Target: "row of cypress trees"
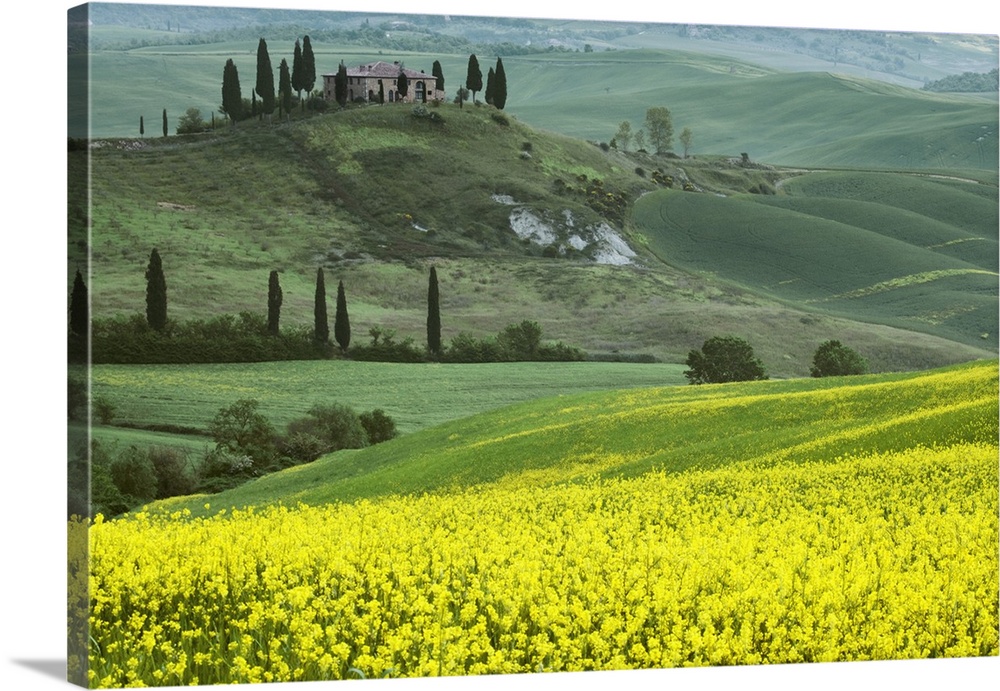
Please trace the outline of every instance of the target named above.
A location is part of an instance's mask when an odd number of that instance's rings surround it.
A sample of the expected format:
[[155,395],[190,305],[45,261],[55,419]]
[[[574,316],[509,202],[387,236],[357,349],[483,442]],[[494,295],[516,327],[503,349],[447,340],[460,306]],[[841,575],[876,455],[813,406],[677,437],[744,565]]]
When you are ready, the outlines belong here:
[[[507,81],[502,59],[498,57],[495,67],[490,67],[487,74],[485,97],[486,102],[500,110],[504,109],[507,98]],[[476,54],[471,54],[468,61],[465,88],[472,93],[473,103],[475,103],[475,97],[476,93],[483,90],[483,76]]]
[[[289,113],[292,107],[292,92],[295,91],[301,102],[301,91],[309,93],[313,90],[316,80],[315,58],[309,36],[305,36],[301,43],[296,39],[291,69],[284,58],[279,65],[279,82],[277,92],[275,90],[273,69],[265,39],[260,39],[257,52],[257,66],[255,86],[252,92],[255,102],[258,95],[261,99],[259,108],[261,113],[270,118],[277,106],[283,113]],[[222,109],[229,117],[233,124],[250,114],[244,113],[243,100],[238,71],[234,61],[230,58],[226,62],[223,72],[222,95]]]
[[[441,354],[441,325],[439,292],[436,268],[432,266],[429,273],[427,308],[427,349],[434,357]],[[314,337],[319,344],[326,344],[330,339],[324,271],[322,267],[318,267],[317,272],[314,305]],[[344,285],[342,279],[338,284],[334,322],[334,338],[343,353],[350,347],[351,329]],[[277,270],[270,273],[268,307],[268,330],[273,335],[277,335],[279,331],[280,309],[282,297]]]

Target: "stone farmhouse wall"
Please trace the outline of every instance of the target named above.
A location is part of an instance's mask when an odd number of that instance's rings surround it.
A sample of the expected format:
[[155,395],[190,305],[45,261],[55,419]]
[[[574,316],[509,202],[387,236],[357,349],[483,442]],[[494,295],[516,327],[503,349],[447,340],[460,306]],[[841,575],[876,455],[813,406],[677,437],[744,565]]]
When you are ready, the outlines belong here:
[[[348,102],[354,102],[358,99],[377,104],[379,97],[379,82],[381,81],[386,103],[402,102],[417,103],[444,99],[444,92],[436,89],[436,79],[430,74],[401,67],[398,62],[392,63],[378,61],[357,66],[347,67],[348,89]],[[336,72],[322,75],[323,79],[324,97],[329,101],[335,101],[335,82]],[[397,82],[401,70],[407,77],[407,95],[401,98],[397,90]]]

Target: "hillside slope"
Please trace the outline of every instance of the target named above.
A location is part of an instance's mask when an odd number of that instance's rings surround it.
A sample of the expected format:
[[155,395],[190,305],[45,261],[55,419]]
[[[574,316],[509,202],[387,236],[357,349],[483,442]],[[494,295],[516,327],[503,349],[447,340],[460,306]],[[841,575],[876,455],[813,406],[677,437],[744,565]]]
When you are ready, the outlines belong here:
[[[598,477],[632,477],[654,470],[670,472],[717,467],[737,463],[795,463],[832,460],[846,455],[907,450],[913,447],[965,443],[995,443],[997,435],[997,363],[987,361],[918,374],[629,390],[541,399],[455,421],[359,451],[341,452],[255,481],[211,498],[214,509],[272,504],[319,504],[391,495],[446,491],[511,480],[541,485]],[[203,514],[205,497],[171,499],[159,505]]]
[[654,250],[667,263],[690,270],[710,272],[782,299],[809,306],[823,312],[928,332],[966,344],[997,348],[997,203],[975,193],[973,183],[961,188],[928,179],[896,174],[812,173],[786,182],[781,196],[742,195],[729,198],[664,191],[642,197],[635,205],[635,222]]
[[[76,267],[92,262],[92,313],[99,318],[141,313],[144,306],[144,271],[151,249],[158,248],[167,275],[170,318],[181,320],[265,309],[268,273],[278,269],[284,296],[282,326],[311,326],[317,265],[327,269],[327,282],[345,281],[354,332],[362,340],[371,327],[390,328],[421,343],[425,333],[427,269],[436,263],[440,277],[445,341],[462,332],[484,337],[525,318],[539,321],[546,336],[595,352],[645,353],[676,363],[714,334],[730,332],[752,339],[773,376],[803,376],[819,342],[838,337],[860,348],[877,371],[931,367],[985,356],[987,344],[955,345],[953,333],[913,335],[886,323],[860,323],[852,312],[822,313],[812,306],[761,292],[758,284],[738,285],[724,276],[699,275],[651,251],[655,233],[635,232],[629,206],[644,193],[663,187],[651,175],[656,170],[726,195],[775,184],[796,171],[741,169],[724,160],[686,160],[626,154],[532,128],[491,108],[448,105],[428,110],[441,118],[416,117],[411,106],[354,109],[268,127],[256,122],[202,136],[139,140],[102,140],[92,152],[91,194],[71,189],[69,287]],[[961,204],[923,235],[952,239],[978,220]],[[86,165],[83,152],[70,152],[70,167]],[[716,198],[702,193],[684,201],[710,205]],[[797,200],[796,181],[788,182],[789,200]],[[947,299],[965,298],[961,290]]]
[[[694,153],[737,155],[747,151],[753,159],[779,165],[899,168],[972,168],[996,171],[998,123],[996,102],[974,96],[936,94],[828,72],[776,72],[738,61],[696,54],[661,51],[622,51],[596,54],[519,57],[504,61],[510,83],[530,85],[525,89],[512,88],[508,109],[533,125],[592,140],[609,141],[623,119],[641,128],[647,107],[666,106],[672,113],[676,135],[686,126],[695,133]],[[572,78],[574,68],[587,78]]]

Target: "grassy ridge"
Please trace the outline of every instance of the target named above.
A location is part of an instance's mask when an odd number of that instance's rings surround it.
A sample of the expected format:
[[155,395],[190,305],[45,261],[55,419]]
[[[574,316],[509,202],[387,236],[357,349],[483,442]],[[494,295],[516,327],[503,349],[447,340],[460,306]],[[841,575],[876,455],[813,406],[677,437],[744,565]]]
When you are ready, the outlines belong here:
[[[830,380],[806,380],[695,387],[675,387],[604,392],[537,400],[441,425],[368,449],[331,455],[313,463],[269,476],[213,498],[214,508],[300,502],[315,504],[379,496],[439,491],[513,479],[541,484],[593,477],[631,477],[653,470],[670,472],[745,462],[799,462],[831,460],[842,455],[903,450],[922,445],[950,445],[965,442],[991,442],[997,435],[997,362],[971,364],[922,374],[869,376]],[[204,498],[170,500],[166,506],[203,512]]]
[[782,196],[745,195],[728,198],[663,191],[641,198],[635,205],[634,220],[652,248],[664,261],[689,270],[710,272],[781,299],[797,301],[834,314],[847,315],[935,334],[966,344],[995,348],[997,344],[996,309],[997,257],[995,188],[993,201],[968,189],[988,186],[955,186],[902,174],[841,172],[809,174],[784,182]]

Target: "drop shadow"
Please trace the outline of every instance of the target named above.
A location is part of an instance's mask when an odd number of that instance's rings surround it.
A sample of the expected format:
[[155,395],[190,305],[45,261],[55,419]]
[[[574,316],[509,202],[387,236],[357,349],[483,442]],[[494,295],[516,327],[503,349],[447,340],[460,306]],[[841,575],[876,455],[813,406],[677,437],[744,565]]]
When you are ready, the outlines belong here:
[[13,659],[13,663],[53,678],[63,681],[67,679],[67,663],[65,659]]

